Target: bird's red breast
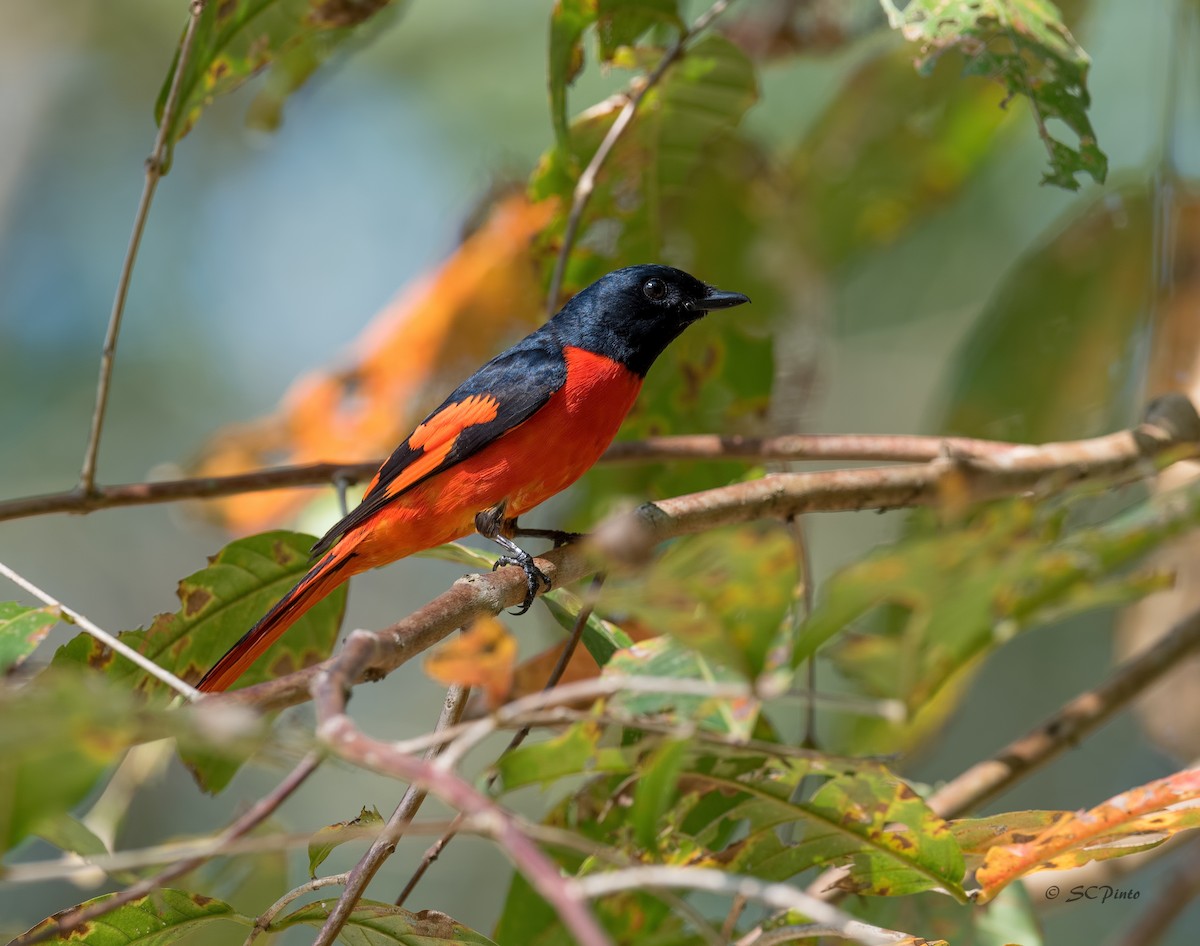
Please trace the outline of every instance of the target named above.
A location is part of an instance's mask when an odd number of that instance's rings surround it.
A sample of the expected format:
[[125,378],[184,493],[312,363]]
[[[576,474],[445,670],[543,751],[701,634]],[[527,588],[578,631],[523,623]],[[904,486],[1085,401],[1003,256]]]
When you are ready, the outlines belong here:
[[[533,417],[496,439],[474,455],[408,489],[341,540],[356,551],[355,573],[473,533],[475,513],[506,501],[508,515],[517,517],[573,483],[597,461],[615,436],[641,390],[642,378],[614,360],[576,347],[564,347],[567,374],[563,384]],[[435,467],[467,425],[489,421],[496,409],[485,394],[463,407],[455,406],[430,418],[413,436],[428,451],[386,490],[394,495]]]

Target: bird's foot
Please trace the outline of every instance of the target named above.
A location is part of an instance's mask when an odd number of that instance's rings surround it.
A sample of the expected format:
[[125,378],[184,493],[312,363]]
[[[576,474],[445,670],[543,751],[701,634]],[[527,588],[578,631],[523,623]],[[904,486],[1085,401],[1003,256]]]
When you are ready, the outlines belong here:
[[510,553],[499,557],[493,566],[493,571],[505,566],[514,565],[521,567],[525,573],[526,581],[526,596],[518,610],[509,613],[520,615],[527,612],[536,598],[540,590],[549,590],[552,582],[536,564],[532,555],[513,545]]
[[521,567],[525,573],[527,593],[521,606],[514,615],[526,614],[541,589],[549,590],[552,582],[537,566],[532,555],[519,547],[508,537],[510,524],[515,526],[515,519],[509,520],[504,518],[505,503],[501,503],[491,509],[476,514],[475,522],[477,531],[483,536],[500,545],[506,553],[496,560],[493,571],[505,566],[514,565]]

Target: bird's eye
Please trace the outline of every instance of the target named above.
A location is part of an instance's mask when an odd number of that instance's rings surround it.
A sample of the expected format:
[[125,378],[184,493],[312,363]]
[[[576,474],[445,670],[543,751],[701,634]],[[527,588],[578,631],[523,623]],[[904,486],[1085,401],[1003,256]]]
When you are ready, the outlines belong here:
[[643,292],[646,298],[652,301],[661,301],[667,294],[667,287],[664,281],[658,278],[651,278],[644,283],[643,288]]

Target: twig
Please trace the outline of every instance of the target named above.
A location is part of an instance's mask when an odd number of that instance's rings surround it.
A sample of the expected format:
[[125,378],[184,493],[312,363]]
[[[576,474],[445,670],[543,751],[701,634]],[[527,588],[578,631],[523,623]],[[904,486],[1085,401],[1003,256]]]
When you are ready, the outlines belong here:
[[58,939],[88,923],[146,895],[193,870],[222,853],[226,846],[249,832],[273,813],[319,766],[323,757],[321,753],[311,752],[267,795],[260,799],[209,844],[204,852],[168,867],[154,875],[128,887],[100,903],[75,908],[56,915],[53,920],[13,939],[9,946],[27,946],[53,938]]
[[809,941],[822,937],[850,938],[847,933],[821,924],[803,924],[777,927],[765,931],[761,925],[735,942],[734,946],[777,946],[802,940]]
[[[554,688],[559,682],[578,646],[587,623],[594,609],[605,576],[601,573],[596,575],[574,624],[572,631],[556,664],[542,689],[543,693]],[[421,861],[394,902],[396,906],[402,906],[425,874],[457,834],[463,815],[459,815],[444,835],[426,850]],[[506,754],[517,748],[529,734],[532,727],[527,725],[521,728],[500,755]],[[486,787],[489,792],[499,774],[494,770],[486,779]]]
[[[941,818],[957,818],[981,806],[1079,742],[1130,703],[1189,654],[1200,647],[1200,611],[1196,611],[1179,622],[1151,647],[1121,664],[1104,683],[1073,698],[1048,719],[1026,734],[1010,743],[988,760],[978,763],[945,784],[926,800],[929,808]],[[809,887],[809,892],[819,896],[838,896],[838,881],[847,874],[844,868],[834,868],[820,875]]]
[[80,495],[89,496],[94,492],[97,456],[107,405],[117,342],[133,270],[152,200],[159,180],[163,173],[163,164],[168,138],[178,104],[183,75],[192,52],[197,24],[207,0],[191,0],[187,25],[180,47],[174,76],[166,99],[152,151],[145,163],[145,181],[135,216],[133,228],[123,263],[103,345],[95,405],[77,490]]
[[716,869],[666,866],[640,866],[619,870],[591,874],[573,879],[571,883],[579,894],[590,899],[625,891],[659,887],[692,889],[743,897],[781,909],[797,911],[834,931],[836,935],[870,946],[887,946],[910,938],[908,934],[868,924],[788,884],[765,882],[756,878],[724,872]]
[[375,647],[374,635],[354,631],[333,662],[319,673],[312,686],[317,718],[317,737],[340,757],[360,767],[419,784],[458,811],[477,818],[482,830],[488,831],[537,892],[553,907],[579,946],[611,946],[610,941],[589,911],[586,904],[561,876],[557,866],[521,831],[516,818],[443,766],[396,751],[395,746],[366,736],[345,713],[346,695],[373,658]]
[[730,0],[718,0],[688,28],[683,30],[674,44],[668,48],[655,67],[638,86],[630,91],[622,108],[576,183],[572,198],[572,204],[550,283],[547,301],[547,316],[553,315],[557,309],[566,265],[578,233],[584,211],[591,197],[598,174],[618,141],[632,120],[645,95],[658,84],[667,70],[679,57],[690,40],[709,26],[729,5]]
[[104,644],[177,692],[190,701],[196,700],[202,695],[188,684],[153,662],[95,624],[86,617],[63,604],[0,562],[0,574],[8,579],[49,606],[56,608],[73,623]]
[[[69,880],[80,885],[89,885],[101,874],[113,874],[172,864],[208,853],[215,840],[213,836],[171,841],[149,847],[119,851],[109,854],[83,856],[72,853],[45,860],[6,865],[0,885],[45,883],[56,880]],[[306,849],[312,841],[313,832],[260,834],[229,841],[222,845],[218,856],[226,857]],[[341,838],[345,840],[372,839],[377,835],[379,828],[368,826],[348,830]],[[428,835],[444,830],[447,823],[443,820],[436,822],[421,822],[412,829]]]
[[[349,874],[344,892],[327,918],[314,942],[314,946],[327,946],[335,941],[371,881],[382,865],[395,850],[396,845],[416,815],[426,796],[425,790],[413,783],[406,791],[384,828]],[[447,691],[435,731],[442,731],[457,724],[461,719],[470,691],[469,687],[453,685]],[[441,753],[441,746],[435,744],[425,751],[424,760],[431,763]]]
[[287,892],[266,910],[256,918],[254,926],[244,941],[244,946],[249,946],[263,933],[268,931],[271,924],[281,911],[297,899],[305,894],[330,886],[345,885],[351,873],[344,873],[315,878]]
[[[731,460],[925,462],[947,455],[981,457],[1012,449],[1017,445],[995,441],[911,435],[788,435],[770,438],[708,435],[685,435],[615,443],[602,458],[602,463],[642,463],[687,460]],[[86,495],[75,489],[0,501],[0,521],[56,513],[86,514],[98,510],[148,504],[210,499],[276,489],[314,487],[331,483],[351,485],[370,479],[383,461],[379,459],[362,462],[309,464],[268,468],[238,474],[99,486]]]
[[1151,647],[1123,663],[1100,686],[1076,696],[1048,719],[1025,735],[1010,743],[989,760],[976,764],[937,790],[928,800],[929,807],[943,818],[957,817],[984,804],[1091,733],[1138,696],[1200,646],[1200,610],[1181,620]]
[[[902,508],[941,503],[946,485],[952,481],[954,496],[971,501],[1001,498],[1039,489],[1062,488],[1093,477],[1132,478],[1179,459],[1200,455],[1200,443],[1195,438],[1200,422],[1187,399],[1174,396],[1152,410],[1152,419],[1137,428],[1089,440],[1015,448],[978,461],[944,457],[929,464],[782,474],[645,505],[602,522],[590,542],[565,545],[538,558],[538,565],[558,588],[598,571],[597,559],[648,555],[653,546],[673,537],[766,518],[785,518],[804,512]],[[518,568],[505,568],[492,573],[466,576],[442,595],[393,626],[368,635],[373,641],[373,658],[363,669],[365,679],[380,679],[470,620],[523,602],[526,581]],[[276,709],[302,702],[324,664],[214,698]],[[1177,410],[1179,419],[1162,419],[1162,409]]]

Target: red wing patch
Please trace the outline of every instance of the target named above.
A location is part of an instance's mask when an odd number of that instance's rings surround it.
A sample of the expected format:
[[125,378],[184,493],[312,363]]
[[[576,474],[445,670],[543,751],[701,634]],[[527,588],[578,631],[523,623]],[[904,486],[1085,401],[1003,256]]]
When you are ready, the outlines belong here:
[[408,446],[414,450],[422,450],[422,455],[415,459],[391,482],[385,486],[385,495],[394,496],[439,467],[454,446],[462,432],[467,428],[495,420],[498,414],[499,403],[493,395],[471,395],[463,400],[446,406],[416,428],[408,439]]

